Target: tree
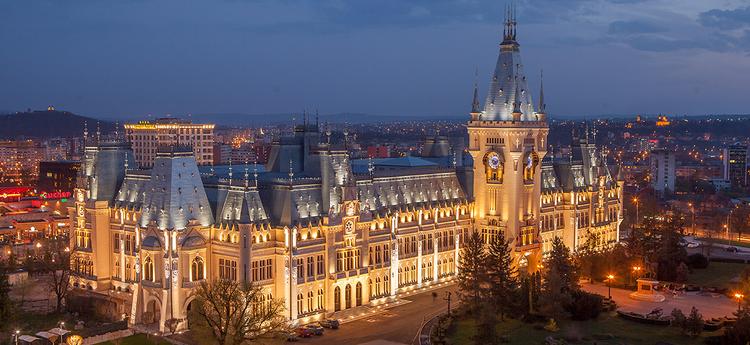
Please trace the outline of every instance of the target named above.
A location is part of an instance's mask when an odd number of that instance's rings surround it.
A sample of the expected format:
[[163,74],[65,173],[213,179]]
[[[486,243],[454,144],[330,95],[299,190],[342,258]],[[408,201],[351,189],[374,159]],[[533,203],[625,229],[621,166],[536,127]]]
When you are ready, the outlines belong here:
[[66,243],[62,241],[48,241],[43,247],[45,251],[40,264],[41,271],[46,274],[46,282],[50,290],[55,294],[56,300],[56,312],[61,312],[63,304],[67,295],[70,285],[70,250]]
[[701,315],[695,307],[692,307],[691,311],[689,315],[685,321],[685,329],[686,333],[694,337],[695,337],[701,334],[703,330],[704,322]]
[[679,328],[684,332],[685,329],[686,317],[683,312],[679,309],[678,308],[674,308],[671,313],[672,321],[671,319],[670,325],[674,327]]
[[544,286],[539,299],[540,311],[545,315],[558,320],[564,316],[566,311],[566,307],[571,304],[571,295],[566,283],[562,275],[557,273],[557,269],[553,267],[546,271],[543,287]]
[[517,272],[513,265],[513,261],[511,254],[510,243],[505,239],[503,235],[494,236],[488,247],[487,262],[486,266],[488,271],[487,274],[491,304],[495,306],[494,312],[499,314],[501,320],[504,320],[504,316],[509,314],[517,308],[517,301],[515,297],[518,286]]
[[599,237],[597,234],[589,232],[585,243],[577,249],[574,256],[576,263],[580,269],[581,274],[589,279],[589,281],[593,283],[595,277],[599,275],[600,271],[601,257],[602,256],[600,252],[597,248]]
[[206,326],[216,342],[220,345],[240,345],[255,339],[275,336],[286,329],[286,321],[282,313],[284,309],[283,301],[273,299],[269,300],[263,299],[263,291],[261,287],[253,284],[246,284],[230,280],[219,279],[212,282],[202,282],[196,293],[196,312],[200,319],[196,326]]
[[4,267],[0,267],[0,319],[5,320],[9,320],[11,316],[13,303],[12,302],[10,296],[11,287],[9,281],[9,277],[7,269]]
[[736,207],[731,214],[730,225],[731,223],[731,231],[738,233],[738,238],[741,238],[742,234],[750,232],[750,206],[742,204]]
[[689,270],[688,266],[683,262],[681,262],[678,266],[675,275],[675,282],[682,283],[686,282],[688,278]]
[[[545,280],[549,280],[552,275],[558,276],[561,290],[566,293],[579,289],[578,280],[579,279],[578,270],[571,256],[569,248],[565,245],[560,237],[554,237],[552,244],[552,248],[544,266],[546,270]],[[547,290],[548,286],[545,285],[544,289]]]
[[483,296],[483,283],[486,278],[486,264],[487,256],[481,236],[478,232],[472,232],[468,237],[465,244],[460,253],[459,260],[461,268],[458,275],[459,298],[473,311],[478,311],[481,304],[481,299]]
[[727,345],[745,345],[750,343],[750,310],[747,308],[743,308],[734,314],[738,317],[734,324],[726,328],[722,340],[722,344]]

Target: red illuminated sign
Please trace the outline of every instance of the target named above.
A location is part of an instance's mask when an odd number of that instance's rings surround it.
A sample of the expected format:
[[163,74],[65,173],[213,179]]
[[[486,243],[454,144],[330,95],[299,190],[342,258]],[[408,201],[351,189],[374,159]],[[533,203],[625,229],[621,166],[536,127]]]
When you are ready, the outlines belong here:
[[67,191],[61,191],[59,192],[42,192],[40,195],[40,199],[47,200],[52,199],[56,199],[69,198],[72,194],[71,192]]

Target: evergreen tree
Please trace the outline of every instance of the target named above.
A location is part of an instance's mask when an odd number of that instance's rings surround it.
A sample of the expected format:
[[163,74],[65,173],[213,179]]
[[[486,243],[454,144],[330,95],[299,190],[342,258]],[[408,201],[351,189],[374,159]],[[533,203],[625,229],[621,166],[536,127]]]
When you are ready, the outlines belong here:
[[461,250],[459,258],[460,268],[458,276],[459,297],[466,306],[473,311],[478,311],[482,303],[483,291],[483,283],[486,278],[486,264],[487,256],[481,236],[478,232],[472,232],[468,237],[463,248]]
[[517,273],[513,265],[511,254],[510,243],[505,239],[503,235],[495,236],[490,243],[488,249],[487,259],[489,291],[491,301],[495,308],[495,312],[499,315],[501,320],[504,320],[504,316],[509,314],[518,307],[515,296],[518,285]]
[[0,320],[9,320],[11,316],[12,302],[10,296],[11,287],[9,281],[9,277],[7,269],[4,267],[0,267]]
[[692,307],[691,312],[685,321],[685,331],[692,336],[695,337],[701,334],[703,330],[704,324],[704,320],[703,322],[702,316],[695,307]]
[[555,237],[552,243],[552,248],[548,258],[545,263],[545,283],[544,290],[549,290],[550,286],[547,284],[552,276],[558,277],[560,292],[567,293],[579,289],[578,280],[578,271],[571,257],[569,248],[565,245],[560,237]]
[[544,281],[544,288],[539,299],[540,310],[543,314],[555,319],[558,320],[565,315],[565,308],[571,303],[571,294],[566,282],[562,275],[557,273],[557,269],[553,267],[547,270]]

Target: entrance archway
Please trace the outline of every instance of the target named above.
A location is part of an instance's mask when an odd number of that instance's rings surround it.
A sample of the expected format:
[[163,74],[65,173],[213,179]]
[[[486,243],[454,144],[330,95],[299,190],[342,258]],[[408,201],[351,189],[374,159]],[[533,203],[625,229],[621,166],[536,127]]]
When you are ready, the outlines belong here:
[[361,306],[362,304],[362,285],[359,281],[356,285],[356,306]]

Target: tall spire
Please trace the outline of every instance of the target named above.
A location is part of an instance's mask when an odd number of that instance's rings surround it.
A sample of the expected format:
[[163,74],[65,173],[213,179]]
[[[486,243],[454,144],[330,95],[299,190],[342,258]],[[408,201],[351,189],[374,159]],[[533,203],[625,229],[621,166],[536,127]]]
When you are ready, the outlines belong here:
[[539,113],[542,114],[546,114],[546,105],[544,102],[544,97],[543,76],[543,71],[542,69],[540,76],[540,84],[539,105]]
[[511,4],[506,6],[505,20],[504,27],[504,38],[503,36],[504,42],[516,41],[517,30],[516,26],[517,24],[516,20],[515,5]]
[[478,71],[475,71],[475,78],[474,83],[473,98],[472,103],[471,114],[477,114],[477,115],[481,112],[480,107],[478,91],[478,87],[477,78]]

